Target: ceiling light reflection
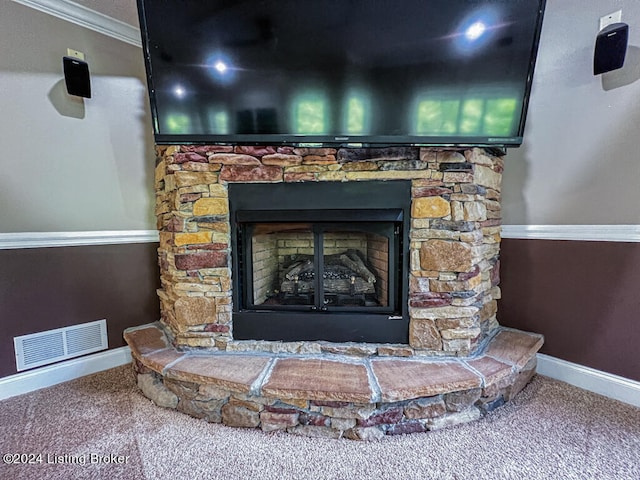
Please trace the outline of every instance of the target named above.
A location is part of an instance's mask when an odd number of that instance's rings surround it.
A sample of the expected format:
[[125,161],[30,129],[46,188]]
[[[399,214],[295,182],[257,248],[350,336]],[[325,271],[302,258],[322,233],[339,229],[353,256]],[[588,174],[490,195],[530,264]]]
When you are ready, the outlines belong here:
[[485,32],[487,27],[482,21],[476,21],[467,28],[465,32],[465,37],[470,41],[474,41],[480,38]]
[[239,70],[232,60],[227,54],[220,52],[216,52],[208,55],[205,60],[202,66],[206,69],[210,78],[219,84],[226,85],[233,84],[238,74]]
[[228,67],[226,63],[221,60],[219,60],[214,64],[214,68],[221,74],[224,74],[228,69]]
[[498,31],[506,26],[501,17],[502,15],[501,9],[496,5],[486,5],[475,10],[461,20],[454,32],[451,36],[452,40],[452,45],[458,53],[465,56],[474,55],[480,52],[487,47],[496,36]]
[[178,85],[174,87],[173,92],[176,97],[180,99],[184,98],[186,94],[186,90],[180,85]]

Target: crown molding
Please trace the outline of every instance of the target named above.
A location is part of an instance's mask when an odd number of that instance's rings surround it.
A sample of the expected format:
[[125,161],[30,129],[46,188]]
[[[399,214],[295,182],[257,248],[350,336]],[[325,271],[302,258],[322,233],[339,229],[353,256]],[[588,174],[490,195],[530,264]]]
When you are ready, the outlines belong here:
[[11,0],[17,3],[26,6],[64,20],[119,40],[141,48],[141,35],[139,29],[126,23],[83,6],[69,0]]
[[76,246],[103,245],[141,243],[154,243],[159,241],[159,233],[155,230],[132,230],[128,231],[96,231],[74,232],[30,232],[8,233],[0,233],[0,250]]
[[520,239],[565,240],[582,241],[628,242],[640,242],[640,225],[502,225],[501,238]]

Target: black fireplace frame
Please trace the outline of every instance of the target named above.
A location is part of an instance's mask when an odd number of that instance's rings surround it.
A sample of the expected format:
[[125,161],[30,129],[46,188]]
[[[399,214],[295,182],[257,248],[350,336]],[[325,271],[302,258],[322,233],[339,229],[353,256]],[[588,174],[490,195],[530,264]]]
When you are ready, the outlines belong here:
[[[238,340],[364,342],[371,343],[408,343],[408,331],[409,319],[407,303],[408,296],[410,207],[411,203],[411,181],[397,181],[286,183],[273,184],[229,183],[229,196],[232,250],[233,320],[233,337]],[[364,225],[393,225],[394,233],[388,250],[394,269],[389,276],[389,307],[322,308],[318,303],[315,308],[303,307],[263,308],[253,305],[248,296],[247,277],[251,279],[251,268],[244,265],[248,246],[247,227],[255,223],[284,222],[301,222],[310,222],[329,227],[348,228],[360,222]]]

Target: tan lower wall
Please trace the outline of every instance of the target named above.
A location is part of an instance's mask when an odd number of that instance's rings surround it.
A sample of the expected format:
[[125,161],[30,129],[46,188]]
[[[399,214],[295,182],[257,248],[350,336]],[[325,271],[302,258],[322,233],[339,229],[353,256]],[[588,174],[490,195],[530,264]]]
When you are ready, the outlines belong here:
[[640,330],[638,319],[640,308],[640,243],[620,242],[503,239],[501,255],[501,283],[503,295],[499,303],[498,318],[502,325],[542,333],[546,339],[541,352],[562,359],[634,380],[640,381],[640,356],[637,349],[640,344]]
[[159,273],[157,263],[157,243],[131,244],[0,250],[0,313],[0,377],[16,374],[13,337],[99,320],[106,318],[109,348],[117,348],[125,345],[122,335],[125,328],[157,321],[160,317],[158,299],[155,292],[159,285]]

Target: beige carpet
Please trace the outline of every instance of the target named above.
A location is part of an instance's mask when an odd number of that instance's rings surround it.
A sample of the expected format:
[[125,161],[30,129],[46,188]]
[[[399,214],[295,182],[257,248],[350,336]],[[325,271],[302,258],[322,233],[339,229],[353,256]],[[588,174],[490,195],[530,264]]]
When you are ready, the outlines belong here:
[[[160,409],[137,392],[130,367],[122,367],[0,402],[0,454],[34,454],[35,464],[15,465],[0,464],[0,479],[278,479],[439,479],[519,479],[640,480],[640,409],[636,408],[539,376],[513,401],[477,422],[441,431],[387,438],[377,443],[305,438],[279,433],[266,434],[256,430],[235,429],[194,419],[178,412]],[[129,456],[124,464],[90,463],[104,455]]]

